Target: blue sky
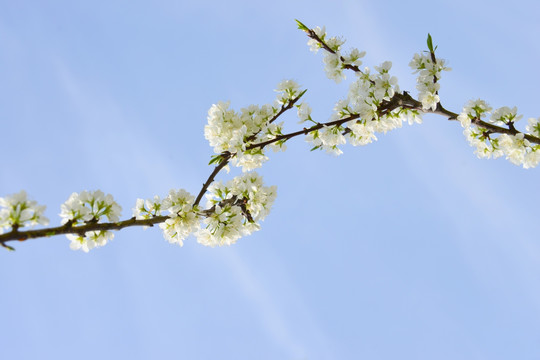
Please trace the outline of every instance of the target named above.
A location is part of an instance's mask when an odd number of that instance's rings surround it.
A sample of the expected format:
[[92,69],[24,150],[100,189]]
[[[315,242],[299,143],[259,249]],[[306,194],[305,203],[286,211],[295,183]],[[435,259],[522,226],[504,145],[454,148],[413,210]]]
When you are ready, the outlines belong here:
[[[151,359],[480,359],[540,359],[540,249],[538,212],[540,169],[524,170],[504,160],[477,160],[458,123],[427,115],[423,124],[395,130],[366,147],[346,147],[338,159],[322,152],[309,152],[310,146],[299,138],[289,143],[286,153],[270,154],[271,159],[260,171],[268,185],[278,185],[278,199],[260,231],[227,248],[204,248],[190,238],[182,248],[166,243],[158,229],[127,229],[117,233],[112,242],[87,254],[70,250],[65,236],[15,244],[17,252],[0,252],[1,321],[2,357],[13,359]],[[335,102],[345,96],[350,78],[339,85],[325,78],[321,56],[310,53],[305,35],[296,29],[295,17],[309,26],[326,25],[328,32],[348,39],[346,45],[367,51],[366,67],[391,59],[402,89],[415,93],[415,77],[407,66],[414,53],[424,50],[428,31],[453,70],[442,75],[440,95],[445,107],[456,112],[470,99],[482,98],[494,107],[517,106],[524,119],[540,116],[536,91],[540,53],[538,15],[540,7],[536,2],[514,1],[500,6],[487,2],[311,1],[261,3],[242,1],[192,3],[165,1],[47,1],[0,1],[0,121],[2,125],[0,197],[25,189],[34,200],[46,205],[51,224],[59,224],[60,205],[75,191],[99,189],[114,195],[128,218],[136,199],[166,194],[170,188],[183,188],[195,194],[212,169],[207,164],[213,151],[202,135],[208,109],[219,100],[230,100],[234,109],[273,101],[275,84],[291,77],[308,89],[305,98],[320,121],[328,119]],[[286,130],[298,129],[294,115],[287,116]],[[219,175],[227,181],[239,171]]]

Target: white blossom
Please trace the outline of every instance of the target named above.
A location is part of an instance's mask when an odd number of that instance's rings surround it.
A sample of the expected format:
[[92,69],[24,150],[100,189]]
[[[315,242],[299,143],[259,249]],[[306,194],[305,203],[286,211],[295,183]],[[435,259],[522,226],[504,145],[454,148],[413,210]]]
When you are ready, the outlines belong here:
[[[111,222],[118,222],[121,211],[121,207],[114,200],[111,194],[105,195],[101,190],[94,191],[83,191],[80,193],[73,193],[64,204],[61,205],[61,215],[63,225],[71,220],[73,226],[82,225],[90,221],[100,222],[104,216]],[[82,250],[87,252],[93,248],[105,245],[110,240],[115,236],[111,231],[91,231],[85,232],[84,236],[71,234],[66,235],[71,242],[70,247],[75,250]]]
[[[208,123],[205,127],[205,136],[216,154],[231,153],[230,161],[232,165],[239,166],[246,172],[261,166],[269,158],[265,156],[263,147],[255,148],[249,146],[255,144],[274,139],[281,134],[282,123],[275,123],[276,115],[291,102],[303,94],[298,83],[292,80],[285,80],[279,83],[276,90],[278,94],[274,106],[266,104],[261,106],[251,105],[242,109],[239,113],[229,109],[229,102],[222,102],[212,105],[208,113]],[[276,151],[285,150],[284,141],[270,144],[266,146]]]
[[465,115],[470,119],[481,119],[488,114],[489,114],[492,109],[492,107],[483,100],[478,99],[476,100],[471,100],[467,102],[462,111],[460,115],[462,118],[458,118],[462,124],[462,126],[469,124],[470,126],[470,121],[465,121]]
[[417,88],[419,91],[418,97],[422,104],[423,110],[436,110],[437,104],[441,101],[437,93],[440,86],[437,81],[440,80],[442,71],[449,71],[452,69],[448,67],[447,68],[445,59],[438,59],[434,62],[429,52],[419,54],[415,54],[409,65],[414,70],[413,73],[418,73],[417,80]]
[[203,245],[213,247],[218,246],[231,245],[235,243],[238,239],[244,235],[243,231],[243,220],[242,209],[238,206],[232,206],[228,205],[223,207],[216,205],[214,210],[210,216],[202,221],[207,226],[196,233],[197,241]]
[[490,140],[486,142],[486,138],[483,134],[483,129],[478,129],[476,126],[465,128],[464,132],[463,132],[467,140],[471,146],[476,148],[475,153],[479,158],[485,158],[498,157],[502,154],[499,152],[495,152],[496,148],[494,148]]
[[[469,101],[464,107],[462,111],[457,118],[465,129],[464,134],[470,145],[476,148],[475,153],[479,158],[497,158],[503,156],[515,165],[521,165],[525,168],[529,168],[536,167],[540,161],[540,145],[533,145],[526,139],[524,134],[519,132],[514,135],[505,133],[497,135],[473,123],[473,120],[482,120],[489,115],[492,109],[485,101],[478,99]],[[517,114],[517,108],[501,107],[492,112],[489,122],[498,126],[508,126],[519,120],[522,116]],[[536,123],[535,119],[529,119],[529,124],[526,131],[533,132]]]
[[365,51],[361,51],[356,48],[354,48],[348,53],[343,54],[344,64],[360,67],[362,64],[361,58],[365,56],[366,52]]
[[356,122],[347,126],[351,131],[347,135],[350,142],[353,146],[366,145],[377,139],[372,129],[368,126],[366,126],[365,122]]
[[113,197],[109,194],[105,195],[100,189],[95,191],[83,191],[80,193],[73,193],[64,204],[61,205],[61,211],[60,215],[64,224],[71,220],[74,223],[83,223],[91,220],[98,221],[104,216],[111,222],[117,222],[121,213],[121,208],[119,204],[114,201]]
[[209,209],[207,218],[203,220],[204,227],[196,233],[197,241],[206,246],[220,246],[233,244],[241,237],[250,234],[260,228],[259,221],[263,220],[269,212],[276,196],[276,187],[265,187],[262,179],[255,171],[234,178],[225,184],[219,181],[213,183],[209,188],[206,197],[208,201],[207,205]]
[[247,151],[238,154],[230,160],[233,165],[241,167],[243,172],[247,172],[255,169],[261,167],[263,163],[269,159],[263,152],[260,148],[258,148],[251,151]]
[[503,125],[507,125],[511,123],[513,124],[522,118],[522,115],[517,115],[517,107],[510,108],[505,106],[498,109],[492,112],[490,122],[496,125],[502,126]]
[[278,84],[275,90],[279,94],[276,100],[278,104],[282,105],[286,104],[292,100],[300,94],[300,85],[293,80],[284,80]]
[[[160,197],[156,194],[153,199],[146,199],[148,200],[141,199],[137,199],[135,207],[133,209],[133,215],[137,220],[141,220],[150,219],[156,216],[160,216],[162,211],[162,203]],[[148,226],[143,226],[144,229],[148,228]]]
[[85,233],[83,237],[79,235],[71,234],[66,235],[71,242],[69,247],[73,250],[81,250],[85,252],[89,252],[93,248],[104,246],[108,241],[113,239],[114,233],[110,231],[90,231]]
[[343,64],[340,53],[336,52],[337,53],[326,53],[323,59],[325,65],[324,69],[328,78],[334,80],[337,84],[346,78],[343,69]]
[[528,124],[526,127],[526,131],[530,134],[537,137],[540,137],[540,118],[529,118],[528,120]]
[[312,110],[310,106],[306,103],[300,103],[302,104],[297,105],[298,111],[297,110],[298,118],[300,119],[299,123],[301,123],[312,120],[311,115]]
[[23,227],[39,225],[48,225],[49,219],[43,215],[46,208],[44,205],[38,205],[36,201],[29,200],[25,191],[23,190],[18,193],[10,195],[0,199],[0,235],[6,229],[17,227]]
[[193,206],[194,202],[194,197],[189,193],[183,189],[175,190],[170,190],[169,195],[162,201],[162,210],[170,212],[169,219],[159,225],[163,231],[165,239],[172,243],[176,243],[182,246],[185,239],[199,229],[199,217],[196,212],[198,210]]
[[532,168],[536,167],[540,162],[540,146],[536,146],[535,148],[532,148],[532,150],[526,153],[524,161],[523,166],[525,169]]
[[462,127],[466,129],[470,127],[471,125],[471,118],[468,113],[464,112],[463,112],[458,115],[457,119],[460,123]]
[[501,134],[498,138],[498,144],[501,150],[506,156],[509,161],[516,165],[520,165],[524,164],[525,156],[527,151],[527,147],[530,145],[528,141],[524,139],[524,133],[519,133],[515,135]]
[[[319,38],[331,51],[326,51],[323,58],[323,61],[325,65],[325,71],[328,78],[333,80],[337,83],[346,78],[343,70],[345,64],[361,66],[361,59],[365,54],[365,52],[361,52],[357,49],[352,49],[349,53],[342,56],[341,50],[342,46],[345,42],[345,40],[339,37],[333,37],[327,38],[325,28],[320,28],[318,27],[313,30]],[[322,43],[314,39],[310,39],[308,43],[310,50],[316,52],[323,47]]]
[[256,221],[262,220],[267,216],[276,197],[276,186],[265,187],[263,182],[263,178],[255,172],[251,172],[251,173],[236,177],[229,182],[230,191],[231,195],[245,200],[246,208],[255,223]]
[[[307,43],[310,47],[310,51],[317,52],[321,47],[321,45],[319,41],[310,38]],[[323,41],[325,40],[326,34],[326,30],[324,26],[322,28],[318,27],[314,28],[313,30],[318,37]]]

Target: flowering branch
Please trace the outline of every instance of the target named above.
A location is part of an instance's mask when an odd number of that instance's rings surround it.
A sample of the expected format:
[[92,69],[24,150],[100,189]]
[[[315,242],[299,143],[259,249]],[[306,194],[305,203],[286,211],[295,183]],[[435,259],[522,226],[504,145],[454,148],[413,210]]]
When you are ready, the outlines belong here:
[[[208,188],[212,183],[219,172],[228,165],[230,159],[236,155],[236,153],[232,153],[228,151],[224,151],[224,152],[216,156],[215,158],[219,163],[203,185],[195,200],[194,205],[198,205],[201,201],[202,197],[206,192]],[[280,110],[273,116],[268,120],[268,124],[272,124],[284,113],[288,110],[292,109],[299,99],[304,95],[307,90],[304,90],[299,94],[295,97],[281,106]],[[259,129],[258,131],[251,135],[245,140],[245,145],[252,141],[255,140],[262,129]],[[249,146],[245,146],[246,150],[251,150],[257,147],[250,145]],[[272,143],[280,140],[276,139],[278,140],[272,141]]]
[[[481,100],[470,101],[460,114],[445,109],[440,102],[439,95],[441,72],[451,70],[445,64],[445,60],[436,58],[432,37],[428,33],[427,44],[427,54],[415,54],[409,66],[418,74],[417,85],[420,99],[416,100],[406,92],[400,92],[395,79],[389,83],[388,72],[392,63],[386,62],[376,69],[380,71],[379,85],[376,79],[369,76],[369,69],[360,70],[361,58],[365,53],[353,48],[348,55],[342,55],[341,50],[344,40],[336,37],[328,38],[324,28],[310,29],[297,20],[298,27],[311,39],[308,44],[313,52],[322,49],[326,52],[324,62],[328,77],[338,82],[345,78],[342,70],[347,69],[356,73],[359,79],[356,86],[362,88],[363,92],[354,92],[352,87],[346,105],[357,105],[363,102],[376,108],[376,115],[380,115],[380,105],[386,102],[402,102],[401,108],[414,111],[418,114],[423,113],[433,113],[445,116],[450,120],[459,120],[465,129],[464,133],[471,145],[475,146],[477,155],[484,158],[505,156],[512,162],[527,168],[536,166],[540,161],[540,130],[539,119],[530,118],[526,133],[517,130],[514,123],[522,117],[517,115],[517,108],[503,107],[494,111],[490,120],[486,121],[482,118],[491,112],[491,107]],[[380,120],[368,112],[363,117],[365,121]],[[343,134],[350,133],[351,129],[345,129]],[[380,94],[368,93],[371,89]],[[496,138],[493,134],[502,134]],[[393,86],[393,91],[387,91]]]
[[[369,144],[377,139],[376,134],[402,127],[403,123],[421,123],[423,114],[433,113],[461,123],[466,137],[480,158],[495,158],[504,156],[513,163],[528,168],[537,166],[540,162],[540,119],[530,118],[525,132],[517,130],[514,124],[523,117],[517,114],[517,108],[504,107],[494,110],[483,100],[470,100],[459,114],[443,108],[439,94],[441,73],[450,70],[444,59],[436,58],[432,37],[428,34],[427,43],[428,51],[415,55],[409,65],[417,75],[418,99],[399,89],[397,78],[390,75],[392,63],[386,60],[372,71],[367,67],[360,69],[365,52],[354,48],[348,52],[342,52],[343,38],[328,37],[324,27],[311,29],[297,20],[298,27],[309,36],[308,44],[313,52],[323,49],[325,70],[329,78],[339,82],[346,78],[344,70],[351,70],[356,76],[346,97],[338,102],[330,119],[325,122],[315,121],[311,116],[311,106],[298,102],[306,92],[293,80],[285,80],[275,89],[278,94],[274,103],[260,106],[250,105],[239,112],[229,109],[229,103],[219,102],[210,108],[204,133],[215,153],[209,164],[216,164],[195,198],[184,189],[170,190],[166,198],[137,199],[131,219],[119,221],[121,207],[111,197],[98,190],[73,193],[61,207],[62,226],[22,231],[21,228],[37,225],[48,225],[48,220],[43,214],[46,207],[28,199],[24,191],[0,199],[0,245],[11,250],[8,242],[63,235],[69,237],[71,249],[87,251],[105,244],[113,238],[113,232],[127,227],[159,225],[167,241],[181,245],[188,236],[195,235],[199,243],[208,246],[232,245],[239,238],[260,229],[259,223],[268,215],[276,195],[276,188],[264,186],[262,179],[254,170],[268,160],[264,150],[284,151],[287,140],[306,134],[306,141],[313,145],[312,150],[323,149],[334,155],[342,154],[340,146],[348,142],[355,146]],[[283,122],[277,123],[278,117],[295,107],[301,123],[311,123],[296,131],[283,134]],[[217,175],[230,165],[241,167],[244,174],[224,183],[216,180]],[[208,200],[205,207],[200,206],[203,196]]]
[[[90,194],[83,192],[84,199],[79,203],[78,193],[73,195],[64,206],[67,210],[64,215],[67,220],[65,224],[61,226],[27,231],[19,231],[20,224],[24,226],[24,221],[19,221],[20,215],[15,215],[22,210],[36,206],[35,202],[26,200],[26,193],[22,192],[9,198],[2,199],[3,205],[7,211],[2,211],[8,224],[12,223],[11,231],[5,234],[0,234],[0,245],[10,250],[15,249],[5,243],[16,240],[21,241],[29,239],[65,235],[76,240],[74,247],[82,246],[86,237],[94,237],[94,246],[104,244],[112,237],[110,230],[119,230],[126,227],[137,226],[152,226],[156,224],[164,224],[163,228],[170,230],[171,226],[171,216],[160,215],[159,209],[163,204],[157,199],[145,202],[138,200],[139,213],[146,212],[146,216],[139,218],[135,216],[127,220],[110,222],[99,222],[99,218],[104,215],[115,221],[117,216],[112,209],[114,205],[120,210],[116,203],[112,202],[112,197],[108,195],[108,203],[104,198],[104,194],[100,192]],[[215,203],[208,210],[198,210],[200,201],[214,181],[219,172],[228,165],[229,161],[238,154],[225,151],[212,159],[211,163],[219,161],[199,192],[195,200],[187,212],[191,214],[191,221],[197,217],[210,218],[224,207],[239,207],[242,215],[250,224],[256,223],[249,209],[248,198],[235,195],[231,198],[225,198]],[[286,96],[279,99],[282,104],[267,121],[266,126],[272,125],[285,111],[292,109],[298,100],[305,94],[306,90],[300,92],[290,90]],[[243,147],[246,148],[246,144],[257,139],[264,127],[260,127],[252,134],[245,138]],[[45,207],[38,208],[34,217],[44,224],[48,223],[48,220],[41,215]],[[103,204],[97,210],[99,214],[92,213],[81,204],[87,203],[93,209],[100,200]],[[174,242],[182,242],[179,238],[179,231],[173,227],[173,231],[169,239]],[[181,217],[180,212],[170,211],[174,216]],[[73,204],[67,205],[70,201],[77,203],[72,208],[68,209]],[[76,221],[83,220],[82,224]]]

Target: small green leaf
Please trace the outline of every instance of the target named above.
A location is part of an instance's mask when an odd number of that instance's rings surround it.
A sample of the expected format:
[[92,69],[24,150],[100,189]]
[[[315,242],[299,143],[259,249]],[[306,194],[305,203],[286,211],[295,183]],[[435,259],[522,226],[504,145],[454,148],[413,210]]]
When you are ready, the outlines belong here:
[[428,32],[427,42],[428,50],[429,48],[430,52],[434,52],[433,44],[431,35]]
[[211,165],[217,163],[219,164],[221,161],[221,157],[222,159],[221,153],[220,155],[216,155],[212,156],[210,161],[208,165]]
[[1,242],[0,245],[6,249],[6,250],[11,251],[15,251],[15,248],[12,247],[8,245],[3,242]]
[[296,19],[295,20],[298,26],[298,29],[305,31],[309,31],[309,27],[308,29],[303,23]]
[[321,148],[321,145],[317,146],[316,146],[309,150],[312,151],[317,150]]

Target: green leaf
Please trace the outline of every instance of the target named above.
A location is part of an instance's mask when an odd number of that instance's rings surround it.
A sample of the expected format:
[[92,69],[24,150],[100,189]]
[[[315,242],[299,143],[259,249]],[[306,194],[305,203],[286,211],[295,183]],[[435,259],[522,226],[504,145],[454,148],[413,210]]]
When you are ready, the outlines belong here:
[[211,156],[211,159],[209,163],[207,164],[210,165],[215,164],[215,163],[219,164],[221,162],[221,158],[222,158],[221,154],[217,155]]
[[276,143],[276,146],[277,144],[280,148],[286,143],[287,139],[280,139],[282,140],[278,140]]
[[431,35],[428,32],[427,42],[428,50],[429,48],[430,52],[434,52],[433,44]]
[[3,242],[1,242],[0,245],[6,249],[6,250],[11,251],[15,251],[15,248],[12,247],[8,245]]
[[308,29],[303,23],[296,19],[295,20],[298,26],[298,29],[305,31],[309,31],[309,27]]

